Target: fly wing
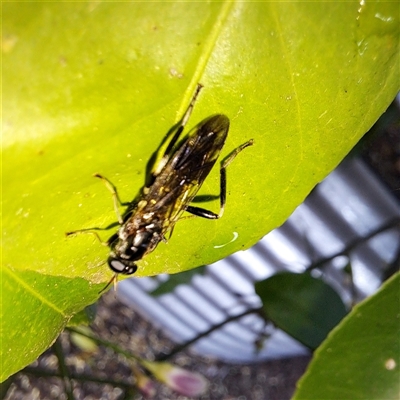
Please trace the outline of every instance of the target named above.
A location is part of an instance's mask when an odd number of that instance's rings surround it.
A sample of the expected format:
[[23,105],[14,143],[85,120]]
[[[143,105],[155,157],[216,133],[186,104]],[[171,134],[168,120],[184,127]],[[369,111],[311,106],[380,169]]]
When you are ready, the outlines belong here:
[[155,180],[147,196],[148,200],[154,199],[156,202],[153,206],[152,210],[158,213],[172,226],[178,219],[181,214],[184,210],[185,205],[189,204],[195,196],[218,158],[226,139],[229,128],[229,119],[223,115],[215,115],[206,119],[196,126],[183,143],[178,144],[177,149]]
[[229,119],[224,115],[215,115],[206,119],[196,126],[190,135],[178,150],[176,154],[171,161],[171,167],[181,175],[189,180],[196,180],[201,185],[217,160],[221,150],[225,142],[229,128]]

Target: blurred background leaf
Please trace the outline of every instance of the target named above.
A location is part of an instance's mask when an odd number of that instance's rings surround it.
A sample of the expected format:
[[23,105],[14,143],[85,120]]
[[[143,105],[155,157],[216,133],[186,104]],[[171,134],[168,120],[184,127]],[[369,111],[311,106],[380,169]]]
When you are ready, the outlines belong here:
[[328,338],[315,353],[313,359],[306,372],[298,383],[298,389],[293,400],[310,399],[397,399],[400,391],[399,373],[400,357],[400,346],[399,342],[400,332],[399,310],[400,298],[400,274],[398,273],[381,286],[377,293],[355,307],[331,333]]
[[257,282],[255,286],[256,292],[260,297],[263,310],[267,318],[280,328],[311,349],[316,349],[326,337],[333,327],[335,327],[346,314],[346,309],[340,297],[329,285],[322,281],[312,277],[309,273],[299,274],[285,272],[277,274],[263,281]]

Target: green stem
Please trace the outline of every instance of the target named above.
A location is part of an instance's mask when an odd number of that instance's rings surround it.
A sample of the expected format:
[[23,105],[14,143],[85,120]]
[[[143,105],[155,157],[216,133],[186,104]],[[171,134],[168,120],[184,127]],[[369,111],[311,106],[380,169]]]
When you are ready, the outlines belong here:
[[352,250],[359,245],[366,242],[373,237],[385,231],[397,227],[400,223],[400,218],[395,218],[379,228],[373,231],[367,235],[363,237],[358,238],[349,243],[344,249],[328,257],[322,259],[314,263],[307,267],[306,271],[310,271],[322,267],[326,263],[330,261],[339,256],[348,254]]
[[[108,384],[126,389],[127,390],[131,390],[135,388],[134,385],[124,381],[118,381],[107,379],[99,378],[83,374],[77,375],[71,372],[69,376],[71,380],[74,380],[84,382],[88,382],[88,381],[101,384]],[[63,374],[55,372],[36,367],[30,367],[28,366],[23,369],[22,373],[24,373],[40,377],[52,377],[63,378]]]
[[100,344],[113,350],[117,353],[122,355],[129,359],[133,359],[135,361],[139,363],[141,363],[142,359],[123,349],[117,345],[114,344],[110,342],[99,338],[94,335],[80,330],[72,327],[66,327],[65,330],[71,332],[84,336],[94,341],[98,344]]
[[228,323],[234,321],[243,317],[249,314],[255,313],[259,313],[262,309],[248,309],[242,313],[228,318],[221,322],[210,327],[208,330],[201,333],[195,337],[184,343],[176,346],[167,354],[156,356],[156,361],[164,361],[168,359],[179,352],[183,350],[197,341],[202,338],[209,335],[209,334],[223,326]]
[[58,365],[61,377],[63,381],[68,400],[74,400],[74,399],[70,374],[66,365],[63,351],[60,339],[60,336],[55,342],[52,347],[55,354],[58,360]]

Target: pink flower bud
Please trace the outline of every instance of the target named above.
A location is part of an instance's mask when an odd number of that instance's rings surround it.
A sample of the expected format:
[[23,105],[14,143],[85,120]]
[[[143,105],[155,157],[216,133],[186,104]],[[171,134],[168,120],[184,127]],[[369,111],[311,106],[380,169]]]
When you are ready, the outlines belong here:
[[206,392],[208,388],[208,381],[201,375],[175,366],[165,362],[151,362],[143,360],[141,362],[144,367],[145,367],[159,380],[164,383],[173,390],[185,396],[192,397],[200,396]]

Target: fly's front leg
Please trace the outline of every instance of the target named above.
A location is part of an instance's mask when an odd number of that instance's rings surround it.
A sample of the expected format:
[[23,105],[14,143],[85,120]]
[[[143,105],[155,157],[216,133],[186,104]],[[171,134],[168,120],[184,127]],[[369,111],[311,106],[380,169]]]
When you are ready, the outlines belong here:
[[118,222],[121,226],[123,223],[123,219],[119,211],[119,206],[126,206],[130,204],[128,203],[124,203],[120,200],[116,187],[105,177],[99,174],[94,174],[94,177],[101,179],[102,181],[105,185],[107,189],[111,192],[113,199],[113,204],[115,213],[117,217]]
[[115,240],[114,236],[116,236],[116,234],[112,236],[109,240],[105,242],[101,239],[99,235],[95,230],[103,230],[100,228],[91,228],[87,229],[83,229],[67,232],[65,234],[67,237],[79,234],[89,234],[95,236],[96,239],[104,246],[108,247],[113,240]]
[[161,158],[154,163],[154,168],[151,172],[152,178],[153,180],[161,171],[167,163],[174,152],[174,147],[179,139],[190,117],[194,107],[195,103],[200,92],[203,86],[199,83],[196,88],[195,92],[186,111],[180,121],[175,125],[172,128],[167,134],[160,147],[158,152],[163,153]]
[[222,161],[220,169],[220,210],[218,214],[208,210],[202,208],[191,206],[186,206],[186,211],[194,215],[209,219],[218,219],[222,217],[224,212],[226,200],[226,169],[241,151],[250,146],[255,142],[251,139],[234,150],[226,159]]
[[[119,211],[118,206],[126,206],[130,203],[123,203],[120,199],[116,187],[108,179],[103,176],[99,174],[94,174],[94,177],[101,179],[105,185],[108,190],[112,193],[113,199],[114,209],[118,220],[118,224],[121,225],[123,224],[123,219]],[[90,234],[96,237],[96,238],[102,245],[107,246],[112,242],[113,236],[106,242],[102,240],[96,231],[99,230],[106,230],[110,227],[115,225],[114,222],[111,226],[104,228],[92,228],[75,230],[75,231],[66,232],[66,236],[70,236],[78,234]]]

